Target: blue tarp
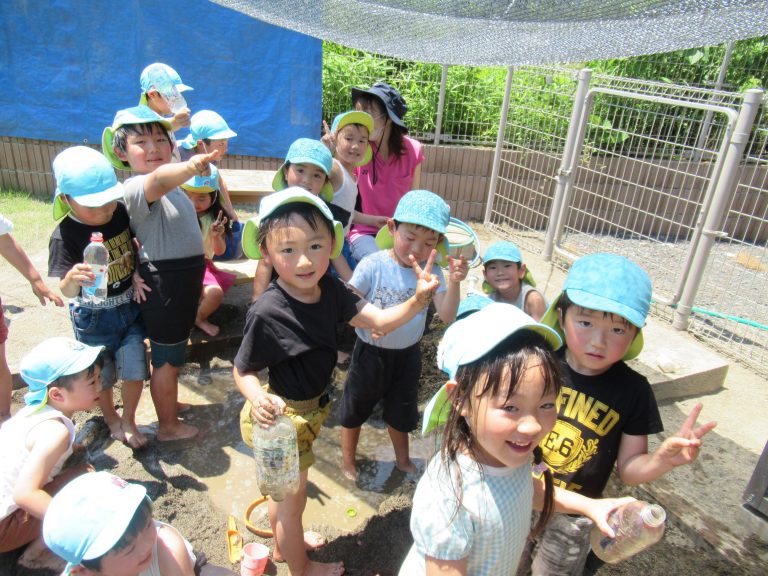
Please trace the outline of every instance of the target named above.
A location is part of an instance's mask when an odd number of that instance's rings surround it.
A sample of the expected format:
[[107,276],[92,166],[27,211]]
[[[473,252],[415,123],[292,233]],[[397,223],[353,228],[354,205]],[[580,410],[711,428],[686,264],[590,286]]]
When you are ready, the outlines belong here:
[[318,40],[265,23],[203,0],[128,1],[124,2],[64,0],[5,0],[0,11],[0,135],[70,142],[99,144],[103,128],[112,122],[116,110],[136,105],[140,96],[139,75],[146,65],[160,60],[176,69],[184,82],[195,89],[184,93],[191,111],[211,109],[222,115],[238,136],[230,141],[230,153],[282,158],[291,142],[299,137],[319,137],[321,121],[321,84],[322,44]]

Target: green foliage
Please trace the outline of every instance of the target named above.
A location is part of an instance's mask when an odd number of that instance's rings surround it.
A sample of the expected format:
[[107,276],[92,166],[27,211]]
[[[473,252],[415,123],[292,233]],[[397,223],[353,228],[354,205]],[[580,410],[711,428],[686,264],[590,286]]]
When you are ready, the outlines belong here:
[[[368,87],[378,80],[386,80],[401,91],[409,106],[406,122],[411,133],[427,142],[431,141],[436,129],[442,66],[400,60],[374,55],[326,42],[323,48],[323,117],[330,123],[334,115],[351,107],[351,87]],[[567,71],[544,77],[539,69],[516,68],[514,72],[505,140],[515,145],[545,150],[559,150],[562,146],[567,132],[575,85],[574,78]],[[442,143],[495,144],[503,101],[507,70],[503,67],[479,67],[449,66],[447,77],[445,102],[440,130]],[[610,149],[627,151],[644,147],[644,137],[674,133],[688,135],[684,143],[692,146],[701,113],[693,110],[671,111],[670,107],[650,102],[635,102],[632,115],[621,113],[605,96],[596,100],[587,133],[587,145],[593,150]],[[597,74],[712,88],[715,85],[726,50],[725,44],[646,56],[589,62],[573,66],[573,70],[587,65]],[[742,91],[755,87],[768,86],[768,36],[738,42],[734,45],[724,88]]]
[[0,189],[0,213],[14,223],[12,234],[14,238],[24,249],[30,255],[47,248],[49,236],[54,227],[54,222],[52,218],[52,204],[46,200],[23,191],[4,189]]

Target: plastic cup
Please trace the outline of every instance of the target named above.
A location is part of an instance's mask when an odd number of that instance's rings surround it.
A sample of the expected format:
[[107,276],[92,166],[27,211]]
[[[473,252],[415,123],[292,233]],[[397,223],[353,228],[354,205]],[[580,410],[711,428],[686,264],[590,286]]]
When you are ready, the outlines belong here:
[[243,551],[243,556],[240,564],[241,576],[261,576],[265,569],[269,554],[269,549],[266,545],[259,543],[253,542],[244,546]]

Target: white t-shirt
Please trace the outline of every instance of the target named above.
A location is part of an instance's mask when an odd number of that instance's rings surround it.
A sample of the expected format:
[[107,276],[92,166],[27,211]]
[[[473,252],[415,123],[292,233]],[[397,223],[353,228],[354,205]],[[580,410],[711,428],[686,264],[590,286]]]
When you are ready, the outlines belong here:
[[73,422],[59,411],[47,405],[43,406],[35,405],[23,407],[0,428],[0,461],[3,465],[0,469],[0,519],[7,517],[19,508],[13,497],[14,488],[21,470],[29,455],[29,451],[26,446],[26,439],[31,430],[40,423],[53,419],[60,419],[69,431],[69,440],[67,449],[58,460],[43,483],[46,484],[59,474],[67,458],[71,455],[75,434],[75,430]]
[[[413,296],[416,292],[417,278],[412,268],[399,265],[393,257],[390,250],[381,250],[366,257],[358,263],[349,284],[363,294],[364,298],[379,308],[385,309],[399,305]],[[370,345],[388,349],[404,349],[419,342],[424,332],[427,313],[426,306],[408,322],[377,340],[372,339],[371,330],[356,329],[357,336]],[[445,282],[440,266],[434,264],[431,272],[438,277],[440,284],[436,293],[446,292]]]

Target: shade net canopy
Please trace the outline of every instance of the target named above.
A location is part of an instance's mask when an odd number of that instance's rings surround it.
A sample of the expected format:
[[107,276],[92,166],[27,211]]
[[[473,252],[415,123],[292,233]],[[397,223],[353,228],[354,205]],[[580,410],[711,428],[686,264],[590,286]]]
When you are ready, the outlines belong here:
[[521,0],[506,2],[487,0],[211,0],[216,3],[272,24],[318,38],[373,53],[414,61],[445,64],[482,65],[517,65],[574,62],[648,54],[709,45],[768,34],[768,0]]

